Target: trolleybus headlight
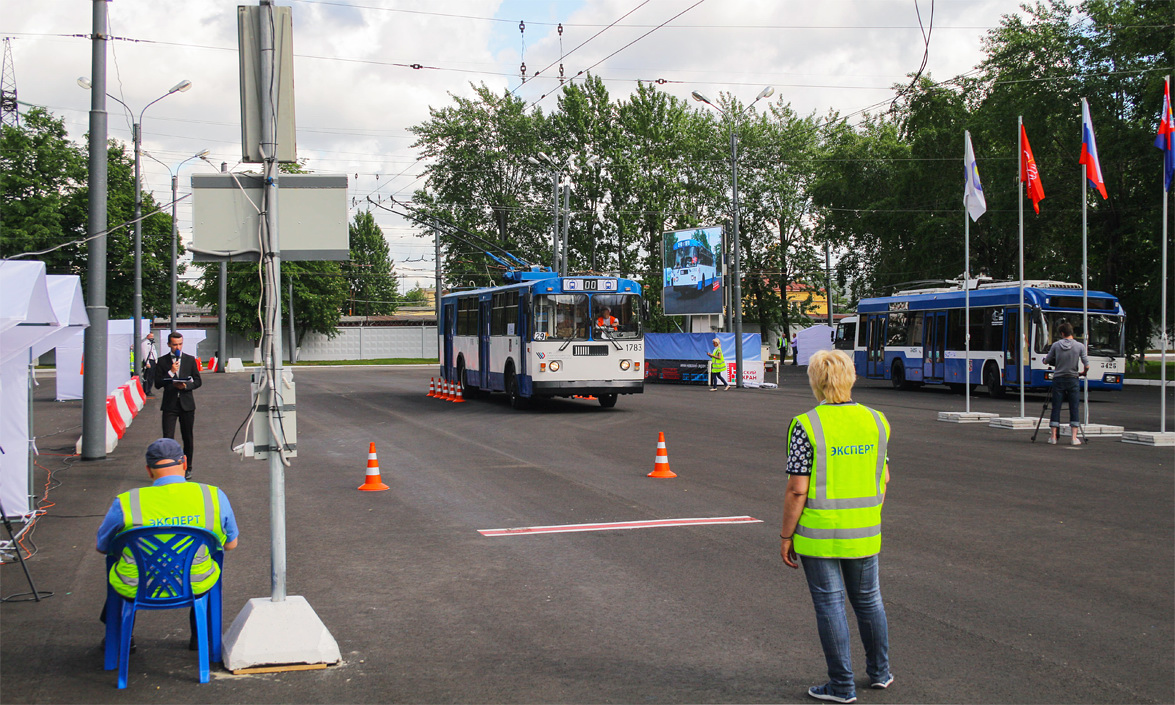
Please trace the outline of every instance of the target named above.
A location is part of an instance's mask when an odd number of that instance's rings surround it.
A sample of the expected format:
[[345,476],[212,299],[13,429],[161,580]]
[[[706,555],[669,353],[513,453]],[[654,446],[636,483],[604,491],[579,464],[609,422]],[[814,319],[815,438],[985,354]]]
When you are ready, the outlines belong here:
[[1116,374],[1108,374],[1104,376],[1104,382],[1113,384],[1117,384],[1122,381],[1120,376]]
[[549,368],[551,372],[558,372],[561,367],[560,361],[551,361],[549,364]]
[[632,364],[630,360],[626,359],[621,359],[619,365],[621,370],[625,371],[629,370]]

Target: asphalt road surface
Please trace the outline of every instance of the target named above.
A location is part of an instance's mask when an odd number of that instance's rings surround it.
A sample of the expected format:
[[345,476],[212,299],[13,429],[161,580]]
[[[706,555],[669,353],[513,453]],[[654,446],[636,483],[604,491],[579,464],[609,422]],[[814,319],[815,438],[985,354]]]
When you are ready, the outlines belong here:
[[[298,457],[287,471],[289,594],[305,596],[338,641],[344,663],[322,671],[237,676],[214,667],[212,683],[199,685],[183,611],[147,613],[139,617],[127,691],[115,690],[116,674],[102,670],[98,614],[104,597],[102,557],[93,550],[94,532],[113,495],[145,481],[141,453],[159,431],[157,400],[151,402],[107,461],[83,462],[65,457],[77,436],[79,402],[53,403],[51,380],[37,389],[34,410],[41,449],[38,494],[49,480],[51,505],[24,546],[37,552],[27,564],[39,589],[54,591],[52,599],[0,605],[0,692],[4,702],[758,703],[807,701],[806,688],[826,681],[813,611],[802,574],[781,564],[778,537],[785,477],[781,464],[787,421],[813,405],[802,369],[784,369],[781,389],[708,392],[705,387],[653,386],[607,410],[588,400],[551,400],[519,413],[500,395],[456,405],[424,397],[431,368],[298,368]],[[881,571],[896,682],[887,692],[867,689],[860,644],[853,643],[859,702],[1171,702],[1175,697],[1173,665],[1175,451],[1097,439],[1080,449],[1029,442],[1031,433],[937,423],[936,411],[963,409],[964,399],[945,390],[898,391],[861,381],[854,398],[887,413],[893,428]],[[241,545],[225,562],[225,625],[229,624],[247,599],[271,594],[267,463],[237,460],[228,447],[248,405],[246,375],[208,375],[197,395],[198,477],[230,495],[242,530]],[[1158,426],[1158,389],[1132,387],[1119,394],[1095,394],[1091,419],[1143,430]],[[744,515],[762,522],[484,537],[485,529]],[[386,492],[361,492],[369,443],[376,442]],[[658,431],[665,433],[673,479],[651,479]],[[18,565],[0,570],[0,595],[29,589]],[[979,393],[973,409],[1016,415],[1019,402],[991,400]],[[1029,397],[1028,414],[1038,414],[1043,397]]]

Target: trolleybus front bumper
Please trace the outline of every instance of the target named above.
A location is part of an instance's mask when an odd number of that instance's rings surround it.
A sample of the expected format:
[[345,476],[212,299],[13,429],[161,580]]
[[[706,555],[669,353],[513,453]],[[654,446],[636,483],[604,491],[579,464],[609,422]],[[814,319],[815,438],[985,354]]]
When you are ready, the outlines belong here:
[[541,397],[550,397],[580,395],[627,394],[638,394],[643,393],[643,380],[617,380],[613,381],[593,380],[584,381],[532,381],[532,396]]

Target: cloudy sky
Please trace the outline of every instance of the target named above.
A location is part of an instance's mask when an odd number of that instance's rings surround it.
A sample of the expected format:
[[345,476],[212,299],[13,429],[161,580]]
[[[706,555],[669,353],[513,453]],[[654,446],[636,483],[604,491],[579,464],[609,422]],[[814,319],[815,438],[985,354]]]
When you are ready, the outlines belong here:
[[[293,8],[298,156],[314,171],[347,173],[352,197],[362,204],[367,196],[408,198],[423,182],[408,128],[427,119],[429,107],[448,104],[451,95],[471,95],[471,82],[518,93],[548,111],[554,106],[560,62],[569,78],[586,69],[603,78],[614,98],[630,93],[640,81],[663,81],[663,90],[686,99],[694,89],[715,97],[726,90],[748,102],[768,84],[800,113],[835,109],[846,115],[893,98],[892,87],[922,64],[925,46],[919,23],[932,28],[926,72],[939,81],[970,70],[980,58],[981,39],[1005,14],[1019,11],[1016,0],[331,0],[277,0]],[[155,103],[143,117],[143,148],[170,168],[204,148],[215,163],[240,161],[240,119],[235,0],[160,1],[112,0],[109,4],[109,42],[107,91],[138,111],[184,78],[194,87]],[[92,3],[85,0],[2,1],[0,36],[10,37],[19,100],[46,107],[65,120],[72,137],[81,143],[88,124],[89,94],[75,80],[91,73]],[[406,284],[432,283],[432,245],[394,215],[376,211]],[[170,202],[169,169],[145,158],[143,186],[161,202]],[[108,101],[110,137],[130,142],[132,121],[115,101]],[[190,171],[211,169],[197,160],[183,166],[180,193],[188,191]],[[190,232],[190,204],[179,204],[180,233]],[[519,65],[525,62],[530,80],[522,87]]]

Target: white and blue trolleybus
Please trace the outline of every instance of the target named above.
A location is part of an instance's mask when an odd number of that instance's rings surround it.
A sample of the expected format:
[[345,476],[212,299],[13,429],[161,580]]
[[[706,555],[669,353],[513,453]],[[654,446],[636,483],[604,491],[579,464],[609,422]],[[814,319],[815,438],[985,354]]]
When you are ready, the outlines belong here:
[[509,395],[512,407],[520,408],[536,397],[595,396],[604,408],[614,407],[619,395],[643,393],[644,368],[643,309],[640,284],[626,278],[599,276],[563,276],[540,267],[509,271],[502,286],[452,292],[442,298],[439,326],[442,377],[462,384],[467,394],[476,395],[480,392],[503,392]]
[[[981,279],[971,282],[969,322],[965,324],[965,294],[961,285],[901,291],[891,296],[861,299],[855,316],[840,321],[833,345],[852,353],[858,377],[890,380],[894,388],[912,388],[924,384],[947,384],[961,391],[966,383],[985,386],[993,397],[1003,397],[1009,388],[1039,390],[1050,388],[1052,371],[1042,363],[1051,344],[1059,337],[1057,330],[1062,321],[1072,324],[1076,340],[1087,343],[1090,362],[1089,389],[1121,390],[1125,374],[1124,337],[1125,313],[1114,295],[1092,290],[1085,297],[1080,285],[1053,281],[1024,282],[1026,346],[1018,345],[1019,284]],[[1090,330],[1087,341],[1082,323],[1087,310]],[[968,358],[966,334],[970,333]]]

